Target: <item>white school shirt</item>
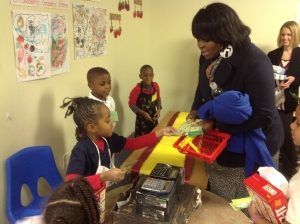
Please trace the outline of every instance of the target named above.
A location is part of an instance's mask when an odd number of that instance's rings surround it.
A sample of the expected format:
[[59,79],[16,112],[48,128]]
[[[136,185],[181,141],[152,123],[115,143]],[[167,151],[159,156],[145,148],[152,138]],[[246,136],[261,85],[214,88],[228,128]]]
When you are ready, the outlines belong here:
[[[90,92],[89,98],[96,100],[97,100],[103,103],[108,107],[110,111],[115,111],[115,103],[114,99],[110,96],[108,96],[106,97],[106,101],[101,100],[92,95],[92,92]],[[116,123],[116,122],[113,122],[113,126],[115,129]]]
[[290,197],[288,203],[288,210],[286,215],[286,219],[289,223],[294,224],[300,224],[300,187],[299,189],[300,181],[300,169],[291,179],[289,182],[289,195]]
[[100,101],[101,102],[105,104],[110,110],[111,111],[115,111],[115,103],[114,99],[110,96],[108,96],[106,97],[106,101],[101,100],[92,95],[92,91],[91,93],[90,91],[89,98]]
[[36,215],[38,216],[25,217],[22,219],[17,221],[15,224],[44,224],[43,220],[43,216],[41,215]]

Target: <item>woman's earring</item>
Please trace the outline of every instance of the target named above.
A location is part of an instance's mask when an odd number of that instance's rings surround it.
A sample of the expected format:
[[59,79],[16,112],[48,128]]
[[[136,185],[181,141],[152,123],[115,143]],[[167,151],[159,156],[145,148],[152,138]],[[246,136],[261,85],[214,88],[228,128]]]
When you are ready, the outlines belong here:
[[223,58],[228,58],[232,56],[233,52],[233,47],[230,45],[227,46],[227,47],[223,49],[220,53],[220,56]]

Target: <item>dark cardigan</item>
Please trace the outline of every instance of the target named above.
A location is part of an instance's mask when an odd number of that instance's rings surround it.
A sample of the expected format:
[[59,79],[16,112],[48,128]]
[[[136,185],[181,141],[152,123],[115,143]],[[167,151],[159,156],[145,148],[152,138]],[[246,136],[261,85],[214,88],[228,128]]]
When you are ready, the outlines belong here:
[[[237,50],[234,49],[233,54],[230,58],[222,59],[214,74],[214,82],[225,91],[233,90],[248,94],[250,98],[250,102],[253,111],[251,116],[247,121],[240,125],[230,125],[216,121],[215,125],[221,132],[232,133],[246,132],[261,128],[266,137],[266,145],[271,155],[274,155],[279,149],[283,142],[284,135],[281,121],[277,110],[275,106],[274,79],[272,65],[266,55],[250,41],[250,38],[248,38],[242,48]],[[206,75],[206,68],[210,65],[211,61],[205,59],[201,54],[199,62],[200,63],[199,74],[199,83],[195,95],[194,102],[192,106],[192,110],[197,110],[207,101],[212,99],[211,90],[209,86],[209,81]],[[243,167],[245,164],[245,155],[234,153],[224,150],[217,159],[218,163],[223,166],[234,167]]]
[[[288,113],[294,112],[296,108],[298,103],[290,94],[290,91],[298,95],[298,91],[300,84],[300,48],[298,47],[297,47],[293,49],[291,58],[288,69],[287,68],[286,75],[289,76],[294,76],[295,78],[294,82],[292,83],[291,84],[289,88],[285,90],[285,102],[284,104],[285,112]],[[272,64],[275,65],[279,65],[280,63],[283,52],[283,47],[280,47],[268,53],[268,57],[270,58]]]

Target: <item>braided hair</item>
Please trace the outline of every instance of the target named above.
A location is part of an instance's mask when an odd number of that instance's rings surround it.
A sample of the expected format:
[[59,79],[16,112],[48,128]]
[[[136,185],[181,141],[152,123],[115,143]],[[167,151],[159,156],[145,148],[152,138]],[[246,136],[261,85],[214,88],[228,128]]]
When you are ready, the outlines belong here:
[[52,194],[48,200],[44,214],[44,222],[47,224],[100,224],[100,213],[97,201],[94,195],[94,191],[88,181],[83,177],[78,177],[68,181],[64,183]]
[[104,105],[102,102],[85,97],[69,98],[68,97],[63,100],[63,105],[59,108],[63,108],[67,107],[68,108],[65,114],[65,118],[73,114],[73,118],[76,125],[77,125],[75,133],[76,139],[79,140],[82,138],[85,133],[87,124],[92,123],[98,118],[99,118],[99,114],[97,109],[100,105]]

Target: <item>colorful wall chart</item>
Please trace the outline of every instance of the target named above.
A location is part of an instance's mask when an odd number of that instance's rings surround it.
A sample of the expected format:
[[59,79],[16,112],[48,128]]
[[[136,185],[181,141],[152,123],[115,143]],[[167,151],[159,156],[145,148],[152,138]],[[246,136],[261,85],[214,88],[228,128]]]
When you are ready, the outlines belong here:
[[75,59],[87,58],[92,57],[98,56],[106,54],[107,44],[106,13],[106,9],[90,6],[79,5],[73,4],[74,35],[75,55]]
[[51,75],[55,75],[63,73],[69,71],[70,67],[69,53],[68,42],[67,32],[68,28],[67,21],[67,17],[66,15],[58,14],[51,14],[51,37],[52,41],[51,52]]
[[50,49],[51,45],[51,32],[50,25],[51,17],[49,13],[39,13],[29,12],[13,11],[13,27],[14,41],[16,60],[16,69],[17,81],[19,82],[32,80],[49,77],[51,74],[51,66],[50,61],[51,57],[51,53]]
[[15,48],[17,81],[21,82],[50,77],[51,76],[60,74],[69,71],[70,66],[67,31],[68,30],[67,19],[66,15],[60,14],[36,13],[31,12],[13,11],[13,27]]

